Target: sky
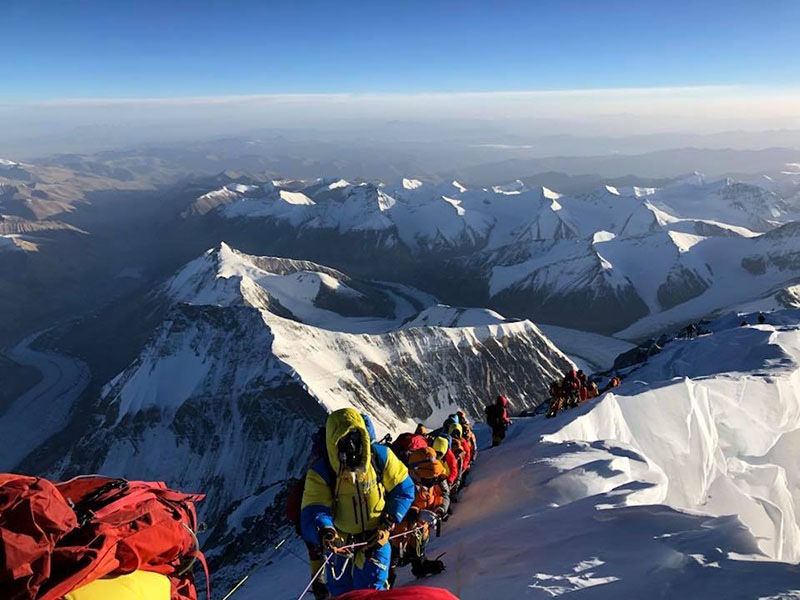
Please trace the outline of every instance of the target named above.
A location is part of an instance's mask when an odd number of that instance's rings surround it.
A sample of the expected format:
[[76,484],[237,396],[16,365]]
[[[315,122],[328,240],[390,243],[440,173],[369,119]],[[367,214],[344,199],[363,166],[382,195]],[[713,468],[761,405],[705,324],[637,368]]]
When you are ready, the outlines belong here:
[[[590,123],[597,133],[618,131],[623,119],[625,134],[671,130],[709,131],[800,127],[800,0],[742,1],[529,0],[482,2],[267,1],[263,0],[139,0],[135,2],[84,0],[0,0],[0,56],[4,56],[0,77],[0,126],[10,140],[87,127],[150,127],[154,131],[173,125],[208,133],[259,126],[299,127],[363,119],[538,119],[581,130]],[[560,125],[545,131],[557,134]]]
[[485,2],[266,1],[262,0],[138,0],[134,2],[63,0],[0,0],[3,28],[0,46],[5,57],[0,99],[21,102],[59,98],[168,97],[300,93],[421,93],[727,85],[782,86],[800,83],[799,3],[795,0],[745,1],[532,0]]

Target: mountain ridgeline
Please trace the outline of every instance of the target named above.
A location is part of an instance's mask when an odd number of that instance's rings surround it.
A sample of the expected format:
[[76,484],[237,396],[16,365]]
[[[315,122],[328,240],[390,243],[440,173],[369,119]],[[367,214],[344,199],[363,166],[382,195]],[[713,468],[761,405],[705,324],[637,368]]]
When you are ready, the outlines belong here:
[[775,253],[793,252],[800,242],[787,230],[778,249],[762,236],[800,217],[799,187],[767,178],[748,183],[727,179],[709,182],[697,174],[662,188],[616,188],[608,186],[570,197],[544,188],[528,190],[522,182],[490,188],[468,189],[457,182],[441,185],[406,179],[396,186],[328,180],[232,183],[198,197],[183,213],[196,237],[225,239],[248,251],[320,260],[362,277],[403,281],[452,303],[491,307],[507,315],[636,339],[733,305],[774,294],[797,281],[800,273],[792,261],[776,259]]
[[[165,317],[135,361],[105,386],[100,397],[63,428],[74,433],[63,445],[52,443],[36,450],[22,465],[63,477],[86,471],[170,481],[173,486],[204,491],[209,496],[202,506],[203,519],[219,529],[216,539],[229,529],[225,516],[267,489],[273,497],[304,469],[311,436],[329,411],[349,405],[371,416],[381,435],[414,427],[416,421],[440,419],[460,407],[477,418],[492,393],[507,393],[517,411],[543,402],[548,382],[572,363],[527,320],[508,320],[489,310],[456,308],[439,304],[434,297],[403,285],[353,279],[336,270],[306,261],[248,256],[222,244],[189,263],[154,293],[164,305]],[[224,545],[240,543],[233,536]]]

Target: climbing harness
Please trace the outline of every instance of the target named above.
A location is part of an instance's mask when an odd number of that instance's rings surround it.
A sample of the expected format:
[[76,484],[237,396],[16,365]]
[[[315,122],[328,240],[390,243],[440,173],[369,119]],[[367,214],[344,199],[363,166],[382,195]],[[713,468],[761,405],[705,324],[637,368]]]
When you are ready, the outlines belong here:
[[[328,553],[323,563],[296,600],[301,600],[312,587],[314,583],[320,576],[331,559],[337,555],[342,555],[347,557],[341,571],[337,577],[333,567],[331,575],[337,581],[343,577],[346,571],[347,565],[354,555],[353,550],[372,545],[372,542],[362,542],[334,548]],[[411,530],[389,537],[389,541],[414,534],[423,529],[423,526],[418,526]],[[222,600],[227,600],[227,597]]]

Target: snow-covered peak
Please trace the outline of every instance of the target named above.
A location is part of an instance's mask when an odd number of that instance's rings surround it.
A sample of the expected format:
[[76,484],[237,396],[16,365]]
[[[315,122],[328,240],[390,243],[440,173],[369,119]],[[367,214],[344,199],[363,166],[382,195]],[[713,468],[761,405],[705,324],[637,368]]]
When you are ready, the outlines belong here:
[[340,188],[349,187],[351,184],[347,181],[343,179],[340,179],[330,183],[326,187],[330,190],[338,189]]
[[487,309],[467,308],[461,308],[438,304],[424,310],[403,325],[404,329],[419,327],[480,327],[490,325],[495,325],[508,322],[503,316],[493,311]]
[[518,179],[510,183],[503,185],[493,186],[492,189],[495,193],[504,194],[518,194],[522,191],[526,189],[525,184],[520,180]]
[[559,193],[544,186],[542,186],[541,191],[543,198],[552,200],[556,200],[563,195]]
[[699,172],[695,171],[688,175],[677,180],[674,185],[694,185],[698,186],[706,184],[706,179],[704,175]]
[[422,181],[416,179],[412,179],[402,178],[402,188],[409,190],[419,189],[423,185]]

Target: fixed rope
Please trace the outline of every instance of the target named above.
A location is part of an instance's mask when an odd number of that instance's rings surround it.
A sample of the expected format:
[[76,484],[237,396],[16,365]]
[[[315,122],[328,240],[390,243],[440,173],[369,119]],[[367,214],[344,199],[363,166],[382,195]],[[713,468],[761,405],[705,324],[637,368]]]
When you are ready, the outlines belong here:
[[[341,573],[337,579],[342,577],[347,566],[347,562],[352,558],[352,550],[371,545],[374,542],[361,542],[340,547],[334,548],[326,557],[324,562],[299,596],[297,600],[301,600],[312,587],[314,583],[322,573],[328,563],[334,556],[342,554],[349,554]],[[424,529],[424,526],[418,526],[413,529],[399,534],[388,537],[389,541],[414,534]]]
[[264,559],[258,563],[224,596],[222,600],[228,600],[247,580],[253,573],[267,563],[284,544],[288,540],[288,536],[282,539],[272,549]]

